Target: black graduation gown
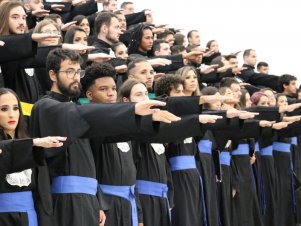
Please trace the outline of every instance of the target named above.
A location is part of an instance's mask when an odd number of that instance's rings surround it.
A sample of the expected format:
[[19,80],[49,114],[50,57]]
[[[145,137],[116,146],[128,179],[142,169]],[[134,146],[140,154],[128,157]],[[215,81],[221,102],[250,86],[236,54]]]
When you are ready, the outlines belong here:
[[[0,186],[0,193],[14,193],[30,191],[34,190],[35,182],[34,171],[29,169],[43,163],[44,158],[44,154],[43,150],[37,149],[33,147],[32,139],[19,139],[17,140],[8,140],[0,141],[0,147],[1,151],[0,158],[0,177],[1,181]],[[0,212],[0,225],[11,226],[28,226],[28,217],[26,212]],[[21,178],[28,180],[26,183],[16,180],[19,176],[11,174],[23,171],[26,170]],[[0,202],[0,206],[5,205]]]
[[[200,175],[196,167],[193,169],[177,170],[172,172],[172,176],[174,189],[174,206],[171,212],[171,226],[184,225],[194,225],[196,226],[203,225],[204,214],[204,210],[202,205],[203,197],[203,190],[200,179]],[[166,154],[168,158],[183,156],[190,156],[194,158],[197,154],[196,145],[194,139],[192,137],[176,142],[168,143],[167,152]]]
[[[96,178],[96,173],[94,159],[89,140],[86,138],[111,136],[130,133],[136,133],[140,132],[138,126],[141,117],[135,115],[134,110],[134,104],[129,103],[109,104],[92,104],[81,106],[71,103],[67,97],[57,93],[50,92],[47,96],[39,100],[33,107],[31,119],[31,132],[33,136],[42,136],[57,135],[69,137],[64,147],[58,149],[57,151],[47,152],[47,163],[50,178],[57,176],[78,176],[92,178]],[[50,225],[56,225],[91,226],[99,224],[99,210],[107,207],[102,206],[101,199],[93,195],[78,193],[52,194],[53,200],[51,200],[49,183],[49,178],[47,175],[47,167],[39,168],[39,193],[41,199],[38,206],[40,224],[45,226]]]
[[219,213],[217,197],[217,185],[216,178],[217,178],[215,170],[215,165],[213,157],[216,153],[213,152],[217,152],[215,147],[213,135],[212,135],[211,131],[207,131],[202,140],[209,140],[212,144],[211,154],[205,153],[204,152],[200,146],[199,143],[201,140],[198,140],[198,148],[199,162],[198,166],[200,173],[201,176],[203,180],[204,190],[205,201],[207,216],[208,225],[211,226],[218,226],[220,221],[219,218]]
[[[96,174],[99,184],[118,186],[131,186],[135,184],[136,180],[136,168],[134,163],[132,146],[130,142],[100,144],[99,140],[93,140],[91,143],[92,148],[96,166]],[[126,199],[111,195],[104,195],[104,199],[108,205],[109,210],[106,213],[106,225],[111,226],[126,226],[132,224],[132,215],[130,202]],[[142,222],[142,212],[139,201],[138,193],[136,191],[136,201],[138,209],[138,218],[139,222]]]

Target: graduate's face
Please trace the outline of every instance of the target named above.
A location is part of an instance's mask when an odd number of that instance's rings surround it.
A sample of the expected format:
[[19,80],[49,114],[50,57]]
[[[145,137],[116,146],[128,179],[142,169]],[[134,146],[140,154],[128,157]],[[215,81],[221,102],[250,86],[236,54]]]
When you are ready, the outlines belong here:
[[127,47],[123,44],[121,44],[117,46],[115,50],[115,56],[123,59],[127,59],[128,57],[128,52]]
[[192,70],[188,71],[188,72],[185,77],[185,92],[190,93],[192,93],[196,91],[198,84],[197,76],[193,70]]
[[269,106],[275,106],[276,104],[276,99],[274,93],[270,90],[265,90],[263,93],[268,97],[269,101]]
[[251,52],[250,50],[250,54],[244,58],[244,61],[246,64],[254,67],[256,65],[257,59],[257,55],[255,51],[253,49]]
[[24,10],[21,6],[18,6],[10,10],[9,17],[9,29],[11,34],[23,34],[25,33],[26,25],[26,14]]
[[80,22],[79,26],[82,27],[88,37],[90,34],[90,28],[88,20],[85,18]]
[[123,10],[124,15],[131,14],[135,12],[134,5],[132,4],[126,4]]
[[235,66],[233,67],[238,67],[238,62],[237,58],[230,58],[228,62],[230,63],[228,64]]
[[141,84],[137,84],[133,86],[131,91],[130,98],[130,102],[139,102],[144,101],[149,99],[148,94],[147,87],[146,89],[145,85]]
[[170,47],[168,43],[161,43],[160,46],[160,51],[156,51],[155,54],[157,56],[164,56],[171,55],[171,52]]
[[289,85],[283,85],[284,87],[284,91],[288,94],[295,94],[297,91],[297,85],[296,80],[291,80],[289,83]]
[[117,10],[117,1],[115,0],[109,0],[109,4],[106,6],[104,6],[104,10],[113,12],[113,11]]
[[142,37],[140,43],[139,50],[143,52],[146,52],[151,50],[153,45],[153,40],[154,40],[152,31],[149,29],[144,29]]
[[[77,73],[81,68],[80,69],[80,64],[77,62],[72,62],[71,60],[67,59],[68,60],[63,60],[60,65],[60,72],[58,72],[56,84],[57,84],[57,88],[59,92],[70,98],[75,98],[79,96],[81,91],[80,75],[81,74]],[[76,72],[71,77],[67,71],[71,71]]]
[[251,97],[250,99],[250,95],[251,94],[247,93],[245,95],[246,104],[245,102],[246,108],[250,108],[252,104]]
[[[107,30],[106,31],[106,36],[105,36],[107,41],[112,44],[115,43],[117,43],[119,41],[119,37],[122,33],[120,27],[118,19],[114,17],[112,17],[111,20],[111,22]],[[106,26],[105,24],[104,26]]]
[[167,37],[165,39],[165,41],[167,41],[170,47],[174,45],[174,43],[175,39],[173,34],[171,34],[167,35]]
[[261,66],[258,70],[259,73],[265,74],[269,74],[269,67],[267,66]]
[[261,96],[258,102],[257,106],[269,106],[269,102],[268,97],[264,96]]
[[20,111],[17,99],[14,95],[10,93],[7,93],[0,96],[0,126],[4,131],[5,133],[10,135],[10,136],[14,137],[15,131],[17,127],[19,120],[20,115]]
[[184,89],[182,84],[179,84],[176,88],[174,87],[173,86],[170,92],[169,96],[174,97],[181,96],[185,96]]
[[43,9],[44,7],[43,0],[30,0],[29,2],[30,10],[32,11],[40,9]]
[[282,106],[287,106],[288,104],[287,97],[283,95],[283,96],[278,97],[277,102],[277,106],[281,107]]
[[234,97],[236,100],[240,100],[242,94],[241,91],[240,85],[236,83],[232,83],[234,84],[231,84],[230,89],[232,90]]
[[211,42],[209,49],[210,50],[214,51],[215,53],[219,52],[219,47],[217,42],[216,41],[212,41],[214,42]]
[[115,103],[117,98],[116,84],[112,77],[103,77],[95,80],[93,85],[92,85],[86,93],[86,95],[91,102],[98,103]]
[[87,36],[85,32],[80,31],[76,31],[74,34],[73,39],[73,43],[75,44],[79,43],[85,45],[89,44],[87,42]]
[[152,88],[154,79],[155,72],[149,62],[145,61],[137,63],[136,62],[135,68],[133,68],[130,72],[129,77],[132,77],[143,83],[148,88]]
[[[61,34],[60,31],[58,31],[55,25],[51,24],[48,24],[44,26],[41,29],[41,33],[54,34],[59,34],[59,35]],[[39,43],[44,46],[49,46],[58,45],[59,43],[60,38],[48,38],[40,42]]]
[[125,14],[116,14],[116,15],[118,18],[118,20],[120,24],[120,28],[122,32],[125,32],[126,30],[127,22],[126,24],[126,19],[124,15]]
[[198,31],[194,31],[190,34],[192,35],[188,38],[189,44],[194,45],[198,45],[199,47],[200,43],[200,35]]

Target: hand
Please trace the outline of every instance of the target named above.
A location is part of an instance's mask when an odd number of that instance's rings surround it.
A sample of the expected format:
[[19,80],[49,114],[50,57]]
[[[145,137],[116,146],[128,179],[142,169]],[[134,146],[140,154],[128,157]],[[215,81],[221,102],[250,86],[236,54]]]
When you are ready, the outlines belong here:
[[219,100],[220,102],[229,101],[233,99],[228,97],[223,96],[218,93],[217,93],[213,95],[206,95],[200,96],[199,104],[209,103],[209,104],[218,102]]
[[283,121],[285,122],[289,122],[294,123],[292,122],[300,121],[301,120],[301,116],[299,115],[297,116],[292,116],[288,117],[288,116],[283,117]]
[[106,216],[103,210],[100,210],[99,213],[99,226],[104,226],[106,221]]
[[210,50],[206,52],[203,54],[203,57],[209,57],[215,53],[215,51],[214,50]]
[[255,163],[256,159],[255,155],[254,153],[252,157],[250,157],[250,164],[253,165]]
[[59,38],[62,36],[60,35],[55,34],[39,33],[33,33],[32,36],[31,35],[33,41],[37,42],[41,42],[45,40],[45,39],[52,38]]
[[232,197],[234,198],[237,192],[236,189],[232,188]]
[[287,106],[283,106],[279,107],[279,113],[287,112],[291,112],[295,110],[296,109],[301,107],[301,103],[294,103],[296,104],[292,104]]
[[86,4],[87,0],[72,0],[72,6],[79,6],[85,4]]
[[37,9],[31,12],[33,16],[38,17],[43,17],[48,16],[50,11],[49,10],[41,9]]
[[215,123],[216,121],[216,120],[224,118],[222,116],[214,115],[210,115],[202,114],[200,115],[199,116],[199,122],[203,124],[211,123]]
[[172,61],[164,58],[156,58],[147,60],[153,67],[155,67],[169,65],[173,62]]
[[52,3],[51,8],[53,11],[58,11],[58,12],[62,11],[63,8],[64,10],[65,6],[66,5],[53,4]]
[[[257,115],[259,115],[259,113],[255,112],[253,112],[241,111],[238,116],[239,118],[244,120],[248,119],[252,119]],[[264,122],[263,123],[264,125]]]
[[155,100],[144,100],[146,101],[139,102],[135,104],[135,114],[143,116],[146,115],[154,114],[156,112],[161,110],[158,109],[151,109],[152,107],[157,106],[165,106],[166,104],[167,103]]
[[110,55],[103,53],[95,53],[91,54],[88,54],[88,58],[89,60],[101,63],[106,62],[112,59],[113,57]]
[[1,41],[0,42],[0,46],[4,46],[5,44],[5,42]]
[[234,76],[241,74],[241,71],[248,69],[245,67],[233,67],[232,70],[232,74],[236,75]]
[[202,51],[192,51],[188,53],[182,53],[182,57],[185,59],[192,60],[192,61],[194,60],[201,55],[203,55],[204,52]]
[[153,26],[152,31],[154,34],[159,34],[165,32],[166,28],[162,27],[154,27]]
[[78,43],[76,44],[63,43],[65,44],[62,44],[62,49],[64,49],[78,51],[88,50],[95,49],[95,47],[93,46],[89,46]]
[[218,66],[217,64],[212,65],[208,65],[202,64],[199,68],[201,73],[204,74],[208,74],[214,71]]
[[239,83],[239,84],[241,88],[245,88],[245,86],[250,86],[250,84],[248,83]]
[[293,122],[277,122],[279,123],[274,123],[272,126],[273,129],[278,130],[285,128],[290,124]]
[[70,29],[71,27],[76,26],[74,25],[78,22],[76,21],[72,21],[64,24],[62,24],[61,29],[61,31],[66,31]]
[[41,147],[46,148],[59,147],[63,146],[63,145],[62,141],[66,141],[67,138],[66,137],[54,136],[47,136],[49,137],[39,138],[34,138],[33,141],[33,146]]
[[153,121],[156,121],[168,123],[175,122],[180,120],[182,119],[173,114],[165,110],[159,110],[155,112],[152,116]]
[[127,65],[119,65],[121,66],[116,66],[115,69],[118,74],[126,73],[127,71]]
[[272,125],[276,122],[274,121],[261,120],[259,123],[259,126],[262,127],[272,127]]
[[218,68],[217,71],[220,73],[226,72],[228,69],[231,69],[235,66],[233,65],[225,65],[223,66]]
[[233,108],[234,109],[228,109],[226,113],[227,118],[230,118],[239,117],[239,114],[242,112],[238,110]]

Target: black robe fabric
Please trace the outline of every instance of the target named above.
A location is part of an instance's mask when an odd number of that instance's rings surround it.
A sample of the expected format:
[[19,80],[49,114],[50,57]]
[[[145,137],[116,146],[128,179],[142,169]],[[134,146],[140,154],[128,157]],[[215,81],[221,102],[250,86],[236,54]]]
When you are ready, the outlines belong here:
[[[285,152],[277,151],[274,147],[273,154],[275,164],[276,176],[277,180],[276,187],[276,200],[277,206],[276,219],[277,225],[281,225],[292,226],[296,224],[295,219],[294,209],[293,202],[292,171],[291,167],[292,167],[292,152]],[[290,138],[280,138],[276,141],[285,143],[290,144]]]
[[[171,226],[190,225],[196,225],[198,226],[203,225],[204,214],[204,210],[202,205],[203,197],[203,190],[200,179],[200,175],[196,167],[195,169],[190,169],[173,171],[172,175],[174,190],[174,206],[171,212]],[[194,140],[191,136],[190,138],[176,142],[169,143],[168,145],[166,154],[168,158],[183,156],[190,156],[194,158],[197,156],[197,150],[196,145]]]
[[[130,142],[114,143],[108,143],[102,144],[97,140],[91,140],[91,146],[92,148],[96,166],[96,174],[99,185],[100,184],[118,186],[131,186],[135,184],[136,180],[136,168],[134,163],[132,146]],[[132,215],[130,202],[126,199],[115,196],[109,195],[104,194],[104,198],[107,204],[109,209],[106,213],[106,225],[111,226],[126,226],[132,224]],[[142,216],[142,212],[139,200],[138,194],[136,191],[136,201],[138,212],[139,222],[143,222]]]
[[[43,163],[44,158],[44,154],[43,150],[33,148],[32,139],[19,139],[15,140],[4,140],[0,141],[0,147],[1,151],[0,158],[0,177],[1,181],[0,186],[0,193],[9,193],[30,191],[34,190],[35,184],[35,175],[33,170],[32,174],[27,176],[31,178],[29,185],[22,185],[21,187],[17,184],[12,183],[12,182],[9,178],[9,174],[20,172],[37,166]],[[28,226],[28,218],[27,213],[23,212],[0,212],[0,225],[11,226]],[[0,203],[0,206],[4,205]]]
[[46,167],[38,169],[39,189],[40,201],[38,207],[40,224],[45,226],[50,225],[56,225],[91,226],[99,224],[99,210],[107,207],[102,205],[102,199],[92,195],[75,193],[73,194],[53,194],[51,199],[49,181],[52,177],[69,175],[96,178],[96,173],[94,159],[89,140],[87,138],[112,136],[130,133],[140,133],[138,128],[140,117],[135,115],[134,108],[134,104],[127,103],[113,104],[92,104],[80,106],[70,102],[68,98],[58,93],[49,92],[49,94],[37,102],[33,107],[31,119],[31,130],[32,136],[46,136],[55,135],[66,136],[68,140],[62,148],[59,148],[55,151],[47,152],[47,162],[48,170]]
[[[215,168],[217,168],[215,162],[219,162],[214,160],[214,156],[217,151],[214,143],[214,139],[211,131],[207,131],[203,138],[197,141],[198,143],[198,148],[199,162],[198,166],[203,182],[204,189],[205,201],[207,216],[208,225],[213,226],[218,226],[220,221],[219,218],[219,213],[217,195],[217,186],[216,182],[217,176]],[[207,153],[204,153],[199,144],[203,140],[207,140],[212,143],[211,154]]]

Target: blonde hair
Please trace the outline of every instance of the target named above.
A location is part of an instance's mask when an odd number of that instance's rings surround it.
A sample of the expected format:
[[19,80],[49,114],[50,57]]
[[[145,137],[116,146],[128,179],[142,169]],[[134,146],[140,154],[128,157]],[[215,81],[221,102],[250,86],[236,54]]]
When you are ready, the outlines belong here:
[[[176,74],[181,76],[184,80],[185,81],[186,76],[188,73],[188,72],[192,70],[195,74],[197,77],[197,72],[195,68],[195,67],[187,65],[188,66],[185,66],[181,68],[176,71]],[[198,80],[197,79],[197,84],[198,84],[196,89],[197,90],[192,93],[192,96],[200,96],[201,94],[201,92],[199,86]],[[185,90],[185,87],[184,88]]]

